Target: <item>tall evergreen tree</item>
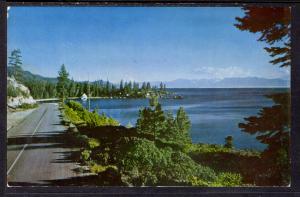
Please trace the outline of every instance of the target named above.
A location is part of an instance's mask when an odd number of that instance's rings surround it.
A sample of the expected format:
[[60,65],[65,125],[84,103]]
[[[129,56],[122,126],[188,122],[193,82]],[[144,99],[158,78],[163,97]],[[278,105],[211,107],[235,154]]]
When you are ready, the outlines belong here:
[[133,85],[133,90],[136,94],[139,90],[139,84],[136,82],[134,82]]
[[107,79],[105,87],[105,92],[106,96],[109,96],[110,95],[111,87],[110,83]]
[[[268,185],[279,185],[288,184],[290,180],[290,139],[290,107],[289,103],[290,97],[290,93],[284,94],[276,94],[268,96],[273,99],[275,103],[275,105],[271,107],[266,107],[261,110],[258,116],[245,117],[246,123],[240,123],[239,126],[245,132],[255,135],[258,140],[263,143],[268,145],[267,149],[263,151],[262,158],[265,165],[260,168],[265,177],[258,177],[257,183],[260,181],[266,184],[266,178],[269,182]],[[245,12],[245,16],[242,18],[238,17],[235,19],[239,22],[235,26],[243,31],[248,31],[254,33],[260,33],[260,37],[258,41],[266,42],[269,46],[265,48],[265,49],[273,59],[270,62],[281,67],[286,67],[291,66],[291,10],[289,6],[281,7],[266,7],[248,6],[243,8]]]
[[159,104],[158,99],[159,98],[155,95],[151,95],[150,99],[149,100],[149,104],[151,107],[155,107]]
[[182,137],[182,139],[188,143],[191,143],[189,133],[189,131],[191,127],[191,123],[183,107],[180,107],[177,112],[177,117],[176,115],[175,123],[177,126],[180,133]]
[[21,50],[19,49],[14,49],[11,53],[10,57],[9,58],[9,62],[8,64],[14,68],[14,76],[17,81],[22,81],[22,69]]
[[146,82],[143,82],[142,85],[142,90],[144,90],[145,92],[147,85],[146,87]]
[[69,88],[69,96],[71,97],[75,97],[76,95],[76,84],[74,80],[73,79],[70,81]]
[[262,155],[263,162],[264,160],[266,165],[261,167],[263,172],[267,174],[267,178],[270,183],[268,184],[277,185],[281,185],[288,184],[290,180],[290,160],[289,162],[290,154],[290,129],[291,125],[290,118],[290,97],[288,93],[280,93],[268,96],[277,104],[271,107],[266,107],[261,110],[257,116],[251,116],[245,119],[247,123],[240,123],[239,126],[242,130],[242,131],[256,136],[256,140],[257,138],[261,143],[269,145],[268,146]]
[[163,91],[164,90],[164,86],[162,82],[160,84],[160,91]]
[[120,92],[123,92],[124,85],[123,84],[123,80],[121,80],[119,88]]
[[67,89],[69,79],[68,78],[69,74],[66,70],[64,63],[61,67],[59,72],[58,75],[57,80],[58,78],[57,87],[57,92],[59,97],[62,101],[63,103],[68,94]]
[[148,81],[146,87],[147,91],[151,90],[151,86],[149,82]]

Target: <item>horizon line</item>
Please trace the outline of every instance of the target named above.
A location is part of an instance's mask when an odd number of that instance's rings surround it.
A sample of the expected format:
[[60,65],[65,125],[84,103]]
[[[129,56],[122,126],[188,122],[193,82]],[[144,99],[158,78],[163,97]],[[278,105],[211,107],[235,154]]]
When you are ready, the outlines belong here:
[[[170,80],[164,81],[166,80],[161,80],[143,81],[129,80],[121,79],[117,81],[114,81],[114,82],[107,79],[101,79],[87,80],[83,80],[75,79],[72,77],[70,77],[70,81],[71,79],[77,82],[84,82],[91,81],[89,82],[104,81],[108,81],[112,83],[118,83],[122,81],[125,82],[136,82],[136,83],[151,82],[149,83],[157,82],[155,83],[160,82],[164,83],[171,82],[178,80],[188,80],[192,81],[197,80],[215,80],[215,81],[227,79],[231,79],[236,78],[234,79],[241,78],[239,79],[251,78],[255,78],[271,80],[278,79],[287,81],[291,81],[291,78],[279,78],[281,77],[273,78],[269,78],[257,76],[247,76],[243,77],[233,77],[215,78],[200,78],[196,79],[194,78],[190,79],[186,78],[178,78]],[[34,75],[38,75],[44,78],[50,78],[55,79],[58,77],[52,76],[46,76],[39,74],[33,72],[28,70],[23,70],[23,71],[27,72],[25,71],[29,72]],[[7,64],[7,68],[13,66],[8,66]],[[8,75],[8,71],[7,69],[7,73]]]

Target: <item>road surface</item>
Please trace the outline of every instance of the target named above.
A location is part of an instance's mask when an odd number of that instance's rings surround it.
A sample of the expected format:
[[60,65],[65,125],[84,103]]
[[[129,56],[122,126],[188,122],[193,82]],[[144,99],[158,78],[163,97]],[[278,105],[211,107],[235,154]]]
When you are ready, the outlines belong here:
[[18,125],[8,130],[7,135],[7,180],[9,186],[22,185],[55,185],[56,182],[62,183],[66,179],[81,176],[76,170],[79,166],[70,157],[79,150],[67,144],[68,136],[66,133],[66,127],[60,124],[60,113],[58,109],[58,105],[54,103],[43,103],[38,109],[33,112],[23,121]]

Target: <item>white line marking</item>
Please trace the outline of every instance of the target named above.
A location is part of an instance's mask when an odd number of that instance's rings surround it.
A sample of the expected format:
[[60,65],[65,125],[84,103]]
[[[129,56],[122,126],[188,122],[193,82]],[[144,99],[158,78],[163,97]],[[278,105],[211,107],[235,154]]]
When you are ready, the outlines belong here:
[[[12,165],[10,167],[7,172],[7,176],[13,168],[14,166],[17,162],[27,146],[29,145],[27,144],[26,143],[21,151],[20,151]],[[38,124],[35,129],[31,136],[32,137],[36,132],[40,125],[45,114],[48,109],[47,107],[42,115],[41,119],[39,120]]]

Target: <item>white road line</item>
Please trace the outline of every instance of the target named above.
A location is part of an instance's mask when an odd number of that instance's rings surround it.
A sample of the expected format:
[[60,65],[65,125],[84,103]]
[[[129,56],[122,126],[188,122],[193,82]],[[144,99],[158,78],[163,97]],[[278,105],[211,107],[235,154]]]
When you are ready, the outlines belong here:
[[[27,146],[29,145],[27,144],[26,143],[21,151],[20,151],[15,160],[8,170],[7,172],[7,176],[13,168],[14,166],[17,162]],[[38,123],[34,131],[31,136],[31,137],[35,134],[39,127],[45,114],[48,109],[49,108],[45,109],[44,113],[43,113],[41,118]]]

